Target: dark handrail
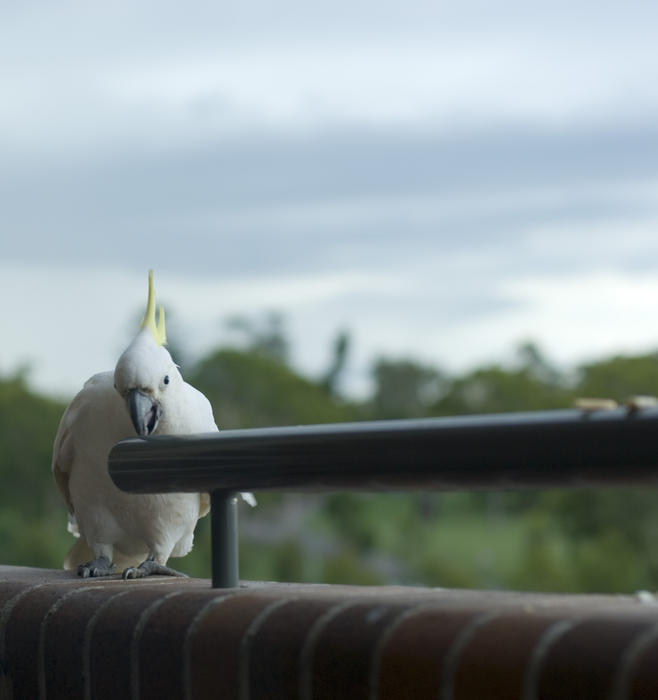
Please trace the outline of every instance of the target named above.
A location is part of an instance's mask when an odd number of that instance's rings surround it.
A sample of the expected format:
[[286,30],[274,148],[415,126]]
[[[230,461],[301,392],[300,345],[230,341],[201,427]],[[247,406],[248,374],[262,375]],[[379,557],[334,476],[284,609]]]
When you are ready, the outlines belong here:
[[[655,484],[658,480],[658,409],[630,413],[625,409],[589,413],[573,410],[428,419],[337,424],[227,431],[192,436],[166,436],[120,441],[109,454],[109,473],[117,486],[126,491],[144,493],[169,492],[213,492],[214,552],[223,534],[222,550],[238,553],[227,537],[237,535],[237,526],[231,524],[235,511],[233,494],[238,491],[277,490],[281,491],[502,489],[547,486],[598,486],[616,484]],[[230,585],[237,581],[237,563],[234,573],[231,564],[223,567]]]

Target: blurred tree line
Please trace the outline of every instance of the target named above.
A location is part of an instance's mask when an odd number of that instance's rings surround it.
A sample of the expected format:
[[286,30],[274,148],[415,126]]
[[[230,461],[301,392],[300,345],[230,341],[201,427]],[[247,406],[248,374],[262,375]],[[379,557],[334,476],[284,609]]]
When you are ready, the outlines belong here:
[[[391,494],[258,494],[258,508],[241,507],[241,575],[244,579],[365,583],[392,583],[565,591],[627,591],[658,587],[658,511],[652,491],[631,488],[610,490],[554,490],[511,492]],[[349,358],[350,336],[344,331],[336,335],[326,373],[317,378],[302,377],[289,363],[289,345],[281,318],[273,314],[261,322],[233,318],[229,324],[240,342],[223,346],[184,370],[185,378],[209,396],[220,428],[228,428],[548,409],[569,407],[577,395],[620,399],[633,394],[658,394],[658,355],[620,356],[590,364],[566,374],[553,367],[533,343],[519,347],[516,362],[509,366],[489,365],[456,377],[410,358],[379,358],[372,366],[373,392],[366,401],[349,400],[341,393],[341,379]],[[66,530],[65,509],[49,472],[52,443],[64,405],[32,391],[25,375],[0,378],[0,563],[58,568],[73,540]],[[206,517],[198,525],[195,551],[174,565],[194,575],[209,576],[209,523]]]

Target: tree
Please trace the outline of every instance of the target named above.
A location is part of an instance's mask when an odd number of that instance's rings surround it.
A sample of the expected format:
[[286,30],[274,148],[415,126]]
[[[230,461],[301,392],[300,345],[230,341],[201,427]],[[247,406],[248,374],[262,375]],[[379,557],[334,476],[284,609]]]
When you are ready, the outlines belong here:
[[0,380],[0,478],[2,485],[0,492],[0,531],[4,534],[0,540],[0,564],[25,564],[60,567],[68,544],[72,544],[72,539],[66,531],[66,509],[53,481],[50,466],[53,440],[64,408],[59,402],[39,396],[28,388],[25,375]]
[[284,318],[279,312],[269,311],[261,319],[253,319],[239,315],[228,318],[224,323],[227,329],[238,334],[242,346],[249,350],[272,358],[284,364],[288,362],[289,354],[289,342],[286,335]]
[[521,367],[536,379],[541,382],[548,385],[560,385],[564,384],[564,379],[560,373],[548,360],[537,345],[529,340],[517,346],[517,354]]
[[588,396],[612,398],[616,400],[622,400],[631,395],[658,395],[658,354],[651,354],[632,357],[619,355],[602,361],[585,365],[580,368],[577,389],[581,396]]
[[[658,515],[651,490],[629,489],[528,491],[494,494],[463,493],[437,494],[334,494],[326,496],[259,494],[259,508],[242,511],[242,575],[253,578],[345,582],[412,582],[436,585],[519,587],[530,589],[631,591],[658,587]],[[568,380],[552,369],[538,348],[529,343],[519,349],[519,363],[511,367],[485,366],[451,379],[432,366],[409,359],[380,359],[373,368],[374,391],[366,402],[350,402],[341,397],[339,378],[350,346],[346,334],[339,334],[334,342],[332,362],[323,380],[306,379],[283,361],[287,347],[282,322],[255,324],[245,339],[246,349],[219,348],[187,371],[185,377],[211,399],[220,428],[349,421],[365,417],[387,418],[569,407],[575,396],[600,396],[621,399],[630,394],[658,392],[658,358],[654,355],[615,357],[584,366]],[[0,379],[0,532],[0,563],[59,567],[72,539],[66,531],[65,508],[51,477],[50,466],[52,443],[64,406],[30,390],[26,375]],[[190,574],[209,575],[209,523],[207,517],[199,523],[196,549],[180,564]],[[278,540],[271,523],[290,523],[291,514],[295,520]]]
[[437,399],[445,385],[444,375],[438,370],[409,359],[394,360],[382,358],[377,360],[373,368],[375,387],[372,403],[372,408],[375,418],[408,418],[428,415],[430,407]]
[[223,428],[268,426],[323,422],[336,422],[354,419],[357,411],[348,403],[336,401],[328,395],[321,383],[304,378],[272,356],[257,349],[242,351],[226,348],[219,350],[204,358],[188,376],[188,381],[205,393],[213,405],[217,422]]
[[328,392],[336,397],[339,393],[339,385],[346,365],[350,344],[350,337],[348,331],[342,330],[336,336],[332,348],[332,358],[328,369],[322,381]]

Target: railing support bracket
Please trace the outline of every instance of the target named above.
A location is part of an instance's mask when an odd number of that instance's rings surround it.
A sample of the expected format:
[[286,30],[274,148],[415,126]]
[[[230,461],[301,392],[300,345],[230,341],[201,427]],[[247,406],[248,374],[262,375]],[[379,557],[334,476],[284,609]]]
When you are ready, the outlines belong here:
[[233,588],[238,586],[239,580],[238,528],[237,519],[237,493],[222,490],[211,491],[211,536],[212,558],[212,587],[217,588]]

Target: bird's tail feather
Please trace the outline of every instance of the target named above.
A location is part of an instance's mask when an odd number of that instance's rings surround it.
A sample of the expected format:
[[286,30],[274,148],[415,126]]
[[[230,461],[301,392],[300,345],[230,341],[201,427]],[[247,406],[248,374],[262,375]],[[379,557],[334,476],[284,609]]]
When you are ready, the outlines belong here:
[[[81,536],[75,540],[65,559],[63,566],[65,570],[76,570],[78,565],[94,560],[94,554],[84,537]],[[126,555],[114,548],[114,552],[113,561],[119,573],[128,567],[137,565],[146,558],[147,554],[134,556]]]
[[241,496],[244,502],[253,507],[257,506],[257,501],[253,493],[249,492],[241,492]]
[[76,569],[79,564],[93,560],[94,554],[83,537],[79,537],[75,541],[65,558],[63,566],[65,570],[71,570]]

